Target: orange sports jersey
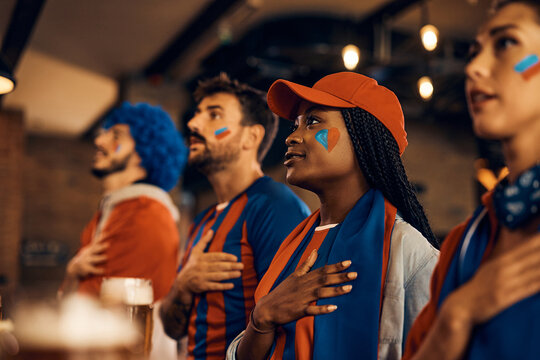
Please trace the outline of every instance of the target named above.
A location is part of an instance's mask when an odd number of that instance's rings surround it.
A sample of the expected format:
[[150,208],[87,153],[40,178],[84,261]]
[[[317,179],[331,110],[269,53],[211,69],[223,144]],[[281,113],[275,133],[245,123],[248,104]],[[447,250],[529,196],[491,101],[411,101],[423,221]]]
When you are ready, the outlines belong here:
[[[179,237],[177,226],[169,210],[161,202],[147,196],[141,196],[123,201],[115,205],[101,233],[104,241],[111,245],[105,252],[107,260],[103,265],[106,273],[102,276],[90,276],[80,281],[79,292],[95,296],[99,296],[102,277],[138,277],[152,279],[155,301],[167,294],[175,278],[177,265]],[[93,240],[102,212],[98,212],[84,229],[81,236],[81,248],[87,245]]]
[[189,359],[223,359],[229,344],[246,326],[249,320],[249,314],[254,306],[254,293],[258,283],[264,274],[281,243],[295,226],[310,214],[307,206],[285,185],[274,181],[265,175],[256,181],[246,190],[237,196],[225,206],[213,206],[197,216],[190,231],[188,245],[183,263],[188,260],[191,248],[197,243],[205,232],[212,228],[215,234],[206,251],[225,252],[235,255],[244,265],[241,278],[226,281],[234,283],[234,289],[222,292],[209,292],[196,295],[189,319],[188,334],[188,347]]

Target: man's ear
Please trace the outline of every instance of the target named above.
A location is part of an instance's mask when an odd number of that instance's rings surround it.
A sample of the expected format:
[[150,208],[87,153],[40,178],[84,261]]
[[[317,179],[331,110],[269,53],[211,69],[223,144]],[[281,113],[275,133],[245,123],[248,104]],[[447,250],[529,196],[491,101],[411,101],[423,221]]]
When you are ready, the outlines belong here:
[[247,150],[252,149],[258,149],[265,135],[265,131],[264,127],[260,124],[256,124],[254,125],[246,126],[244,135],[243,148]]

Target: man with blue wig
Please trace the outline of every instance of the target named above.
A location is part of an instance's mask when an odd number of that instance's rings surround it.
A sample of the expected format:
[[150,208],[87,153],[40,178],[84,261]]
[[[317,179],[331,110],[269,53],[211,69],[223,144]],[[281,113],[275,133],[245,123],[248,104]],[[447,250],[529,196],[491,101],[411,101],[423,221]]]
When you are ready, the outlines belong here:
[[168,114],[160,108],[142,103],[132,105],[126,102],[111,112],[105,121],[100,133],[94,140],[96,151],[91,172],[102,181],[104,195],[98,210],[81,234],[81,248],[68,264],[63,291],[76,289],[82,293],[98,296],[102,277],[135,277],[152,279],[154,300],[158,300],[167,293],[175,278],[179,240],[177,224],[179,212],[167,192],[175,186],[185,166],[188,151],[181,136]]

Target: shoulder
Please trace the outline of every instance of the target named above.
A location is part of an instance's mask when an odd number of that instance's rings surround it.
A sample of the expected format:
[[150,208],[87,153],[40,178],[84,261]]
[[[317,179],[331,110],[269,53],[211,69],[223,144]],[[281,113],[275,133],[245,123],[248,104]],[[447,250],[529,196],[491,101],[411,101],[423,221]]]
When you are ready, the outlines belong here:
[[145,196],[140,196],[117,203],[111,211],[111,220],[131,222],[135,225],[142,222],[151,221],[153,222],[159,219],[163,221],[169,221],[174,222],[173,215],[166,205],[155,199]]
[[433,247],[421,233],[416,229],[400,217],[398,215],[395,221],[391,239],[391,258],[393,263],[397,262],[403,273],[404,286],[406,286],[408,281],[415,277],[418,272],[429,272],[430,274],[438,259],[439,251]]
[[196,215],[191,223],[196,225],[200,223],[208,213],[209,212],[213,210],[216,206],[215,204],[214,204]]
[[309,212],[308,208],[303,202],[289,187],[282,183],[275,181],[268,176],[264,176],[258,180],[253,186],[248,189],[246,193],[248,197],[248,206],[252,208],[259,208],[261,207],[268,208],[292,210],[297,209],[303,212]]

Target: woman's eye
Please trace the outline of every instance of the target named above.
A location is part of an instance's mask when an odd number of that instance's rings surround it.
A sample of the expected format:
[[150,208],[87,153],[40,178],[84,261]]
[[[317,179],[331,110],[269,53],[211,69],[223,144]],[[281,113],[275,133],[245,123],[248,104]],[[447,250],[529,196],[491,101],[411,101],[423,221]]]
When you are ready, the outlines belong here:
[[517,44],[517,40],[511,37],[507,37],[505,36],[497,39],[496,39],[495,43],[495,47],[496,51],[500,51],[505,50],[510,47],[516,44]]
[[290,133],[291,133],[295,132],[298,128],[298,124],[296,123],[294,123],[290,125]]
[[308,116],[306,119],[306,125],[308,126],[313,125],[321,123],[320,122],[317,118],[312,116]]

